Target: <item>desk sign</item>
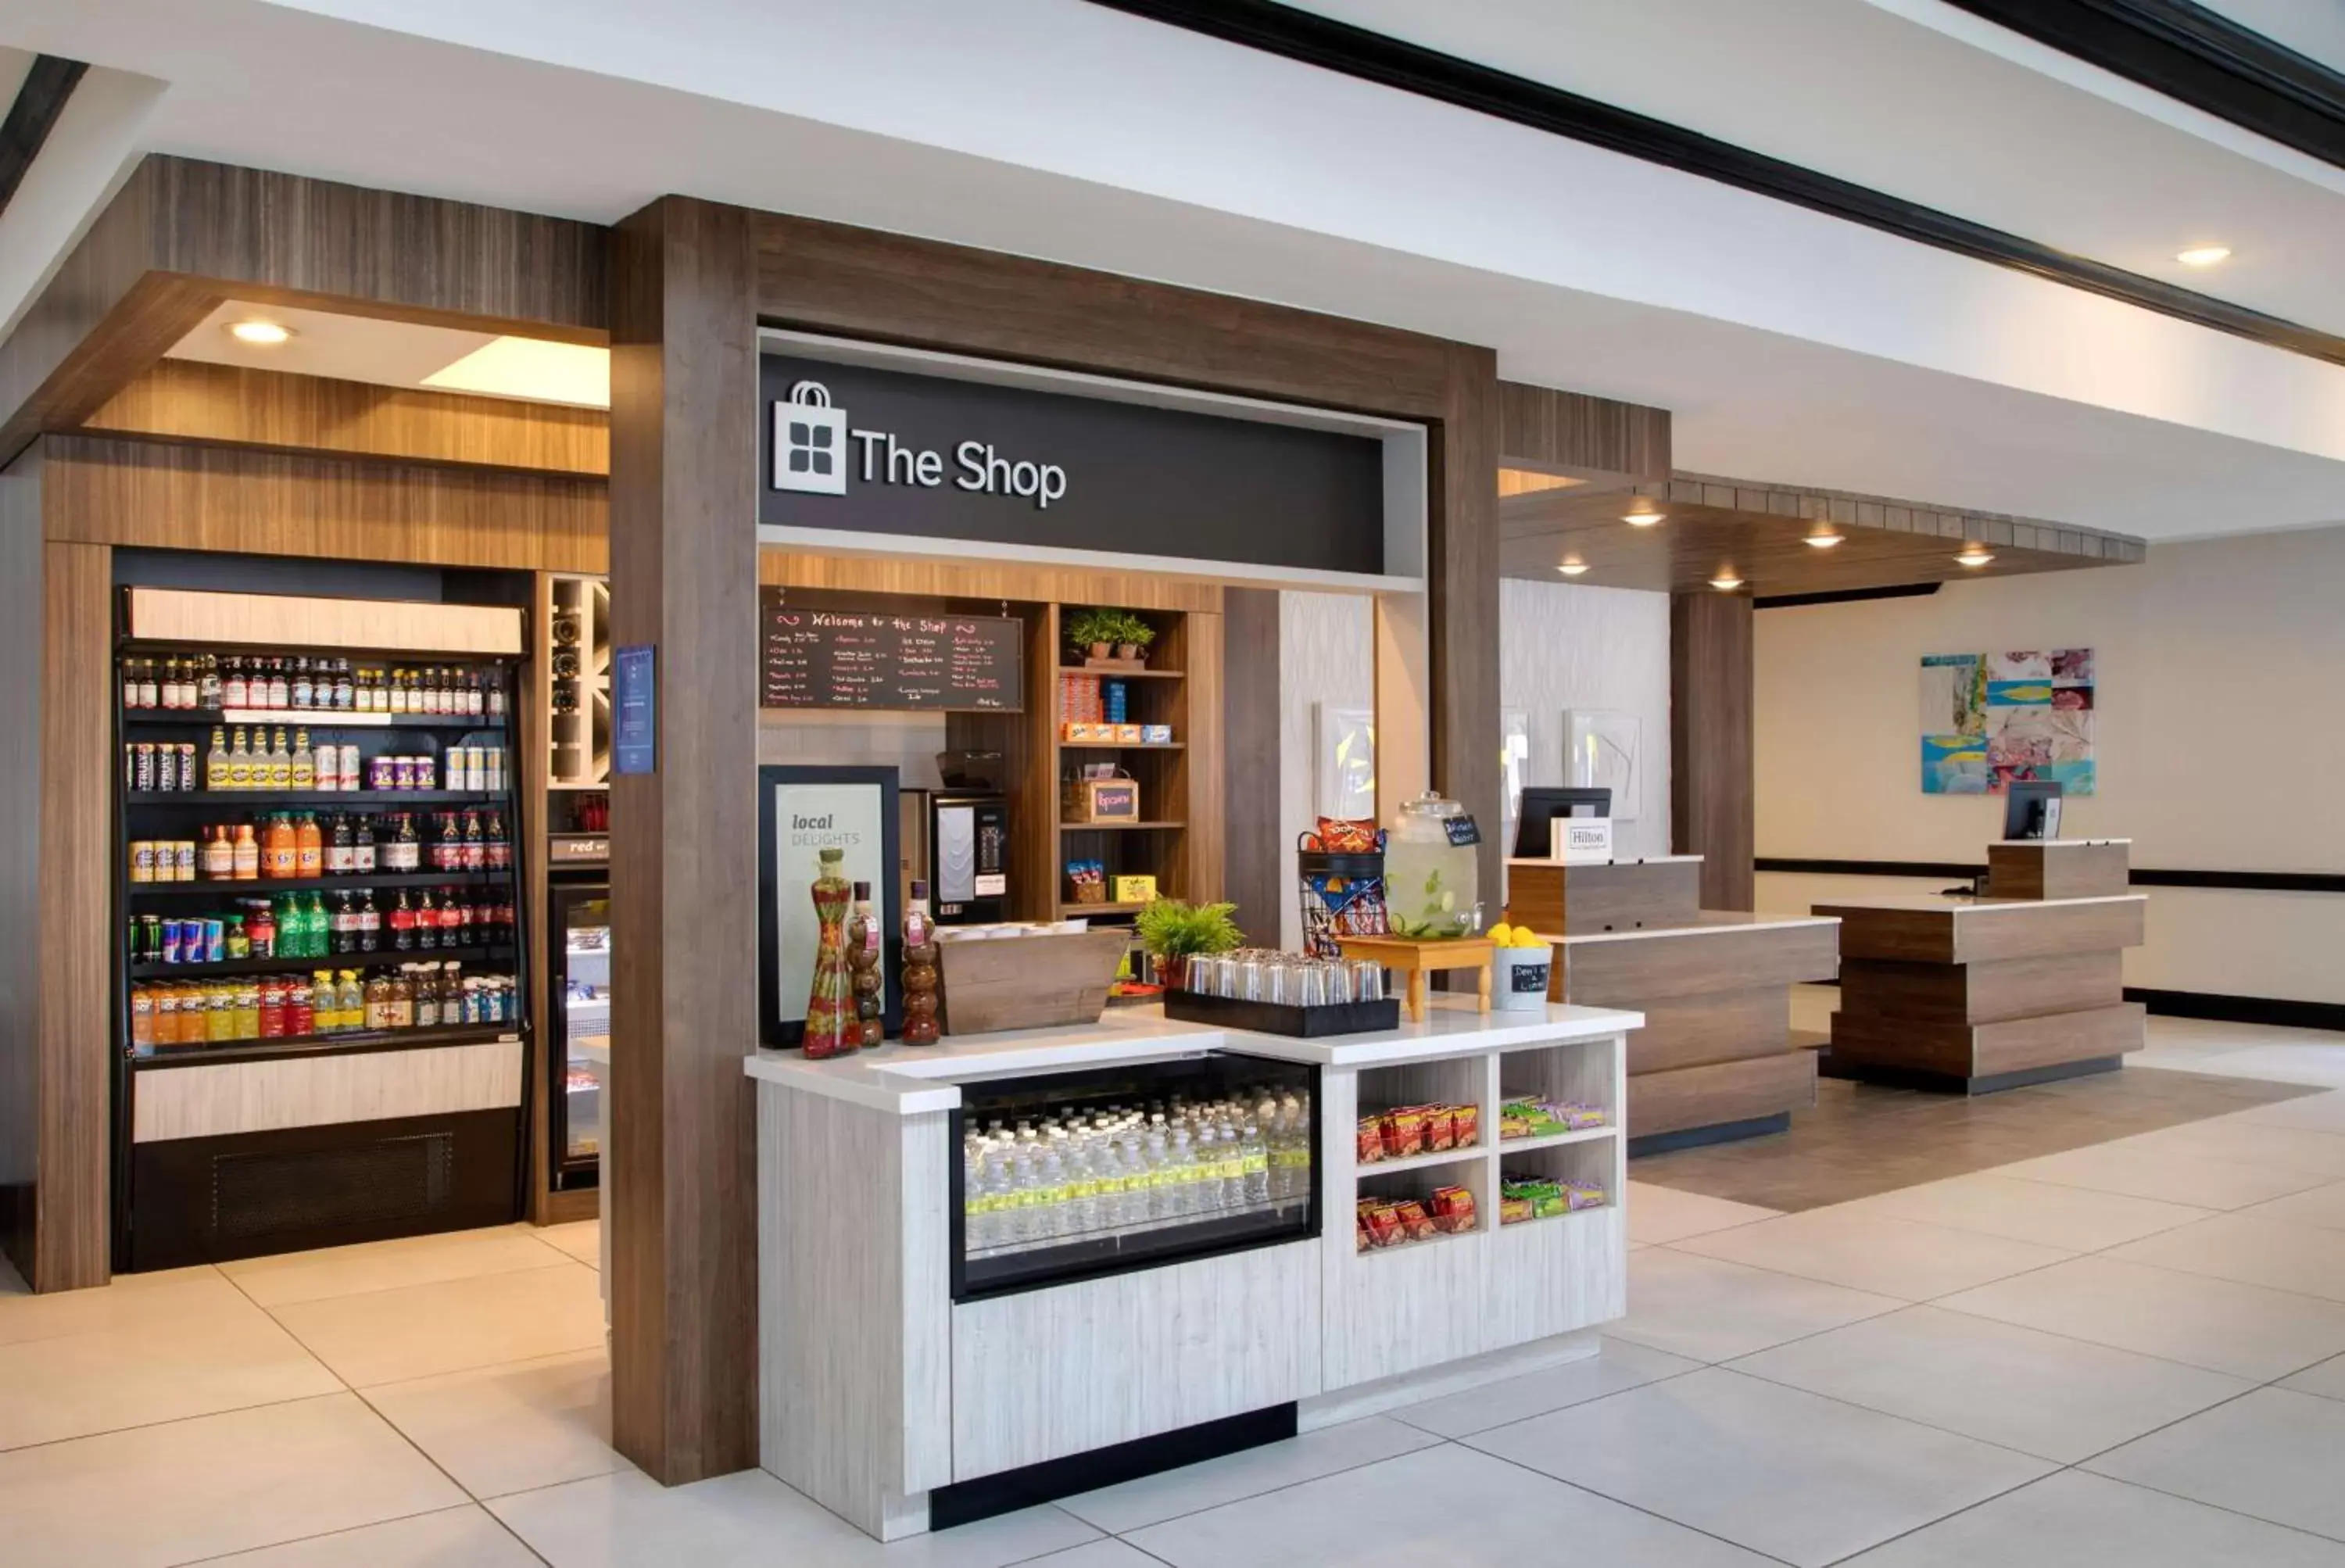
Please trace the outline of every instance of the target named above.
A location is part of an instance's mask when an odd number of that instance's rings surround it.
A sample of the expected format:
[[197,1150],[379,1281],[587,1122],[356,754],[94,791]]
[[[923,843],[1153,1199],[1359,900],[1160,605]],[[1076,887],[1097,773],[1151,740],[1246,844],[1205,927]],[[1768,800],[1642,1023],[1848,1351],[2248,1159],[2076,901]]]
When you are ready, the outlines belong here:
[[1558,817],[1551,820],[1550,860],[1565,864],[1594,864],[1609,862],[1613,858],[1612,820],[1609,818],[1579,817]]
[[655,648],[651,644],[619,647],[614,652],[612,671],[613,733],[613,772],[619,775],[649,775],[656,770]]

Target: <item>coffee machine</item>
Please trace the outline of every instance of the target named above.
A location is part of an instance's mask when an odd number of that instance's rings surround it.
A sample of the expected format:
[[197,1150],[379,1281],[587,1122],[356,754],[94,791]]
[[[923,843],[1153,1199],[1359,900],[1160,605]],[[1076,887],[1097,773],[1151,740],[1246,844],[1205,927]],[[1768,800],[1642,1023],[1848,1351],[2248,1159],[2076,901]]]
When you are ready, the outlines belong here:
[[901,791],[902,850],[906,882],[918,879],[929,884],[931,912],[940,925],[967,925],[1005,921],[1010,903],[1010,807],[1002,784],[1002,759],[999,752],[948,751],[938,758],[943,789]]

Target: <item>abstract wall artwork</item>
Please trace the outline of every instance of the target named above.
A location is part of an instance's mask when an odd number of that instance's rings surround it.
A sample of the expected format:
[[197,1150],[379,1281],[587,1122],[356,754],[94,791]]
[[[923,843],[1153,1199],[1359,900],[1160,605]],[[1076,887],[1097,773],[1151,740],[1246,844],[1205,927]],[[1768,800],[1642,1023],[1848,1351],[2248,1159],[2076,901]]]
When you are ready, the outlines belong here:
[[1997,653],[1929,655],[1921,660],[1921,772],[1925,794],[1999,794],[2012,780],[2049,779],[2061,783],[2066,795],[2096,793],[2094,653],[2089,647]]
[[1564,715],[1566,745],[1565,784],[1575,787],[1603,787],[1611,789],[1610,817],[1617,821],[1634,821],[1639,814],[1641,786],[1641,719],[1635,713],[1599,709],[1568,709]]

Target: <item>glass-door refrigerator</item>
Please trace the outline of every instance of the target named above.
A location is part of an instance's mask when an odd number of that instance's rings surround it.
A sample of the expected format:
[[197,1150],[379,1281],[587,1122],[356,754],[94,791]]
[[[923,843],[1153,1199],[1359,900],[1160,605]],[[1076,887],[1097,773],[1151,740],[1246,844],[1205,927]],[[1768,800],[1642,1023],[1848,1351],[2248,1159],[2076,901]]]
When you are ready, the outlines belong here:
[[612,966],[609,887],[598,871],[594,881],[554,881],[550,887],[549,1028],[545,1033],[550,1052],[551,1185],[555,1191],[596,1187],[604,1128],[604,1086],[609,1070]]

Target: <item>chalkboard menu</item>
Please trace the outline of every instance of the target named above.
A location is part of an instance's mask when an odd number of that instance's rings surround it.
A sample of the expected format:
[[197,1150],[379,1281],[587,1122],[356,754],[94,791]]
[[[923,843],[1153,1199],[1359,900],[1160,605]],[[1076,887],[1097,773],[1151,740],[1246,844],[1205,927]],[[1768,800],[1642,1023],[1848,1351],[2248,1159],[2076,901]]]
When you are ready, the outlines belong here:
[[767,588],[763,596],[761,706],[777,708],[855,708],[1019,711],[1022,706],[1023,626],[1015,618],[822,609],[787,606],[778,592]]

